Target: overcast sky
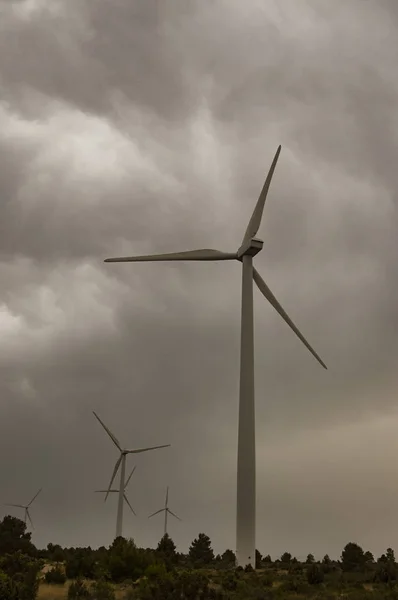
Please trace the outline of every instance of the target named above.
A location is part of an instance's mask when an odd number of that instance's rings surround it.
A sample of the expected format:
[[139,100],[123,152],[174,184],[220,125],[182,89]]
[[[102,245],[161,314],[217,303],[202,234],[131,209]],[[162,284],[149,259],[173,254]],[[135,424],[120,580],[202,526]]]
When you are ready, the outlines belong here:
[[338,557],[347,541],[356,541],[379,556],[390,545],[398,550],[397,404],[398,308],[397,240],[398,138],[398,6],[396,0],[278,0],[263,2],[252,0],[0,0],[0,501],[26,504],[41,486],[43,491],[31,509],[36,545],[109,545],[115,532],[116,496],[106,503],[92,491],[107,484],[118,453],[92,413],[94,409],[126,447],[172,443],[172,447],[128,458],[128,469],[138,466],[129,486],[129,498],[138,516],[125,512],[124,533],[143,546],[155,546],[163,532],[163,517],[146,518],[163,505],[166,485],[170,485],[170,508],[184,520],[169,522],[169,532],[182,552],[199,532],[209,534],[216,552],[235,547],[236,474],[240,303],[240,263],[103,264],[106,256],[211,247],[233,252],[238,248],[277,146],[283,145],[259,232],[265,248],[254,260],[264,279],[329,367],[325,372],[255,289],[257,457],[257,548],[275,558],[285,550],[304,558],[308,552]]

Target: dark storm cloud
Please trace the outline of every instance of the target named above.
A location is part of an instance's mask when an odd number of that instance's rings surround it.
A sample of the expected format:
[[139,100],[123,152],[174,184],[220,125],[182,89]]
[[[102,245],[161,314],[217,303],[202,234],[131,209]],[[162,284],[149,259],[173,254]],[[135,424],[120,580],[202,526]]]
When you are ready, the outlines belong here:
[[[266,243],[255,264],[281,302],[330,367],[324,373],[255,289],[258,476],[258,546],[262,552],[326,553],[336,556],[350,537],[379,553],[394,541],[390,515],[397,501],[387,471],[394,463],[397,332],[396,238],[397,140],[396,10],[395,3],[294,2],[271,3],[209,2],[72,2],[29,0],[0,3],[0,282],[0,380],[1,498],[8,502],[29,500],[41,485],[44,489],[33,511],[36,543],[107,544],[114,534],[115,497],[106,506],[92,491],[106,485],[118,453],[90,412],[95,409],[120,439],[132,446],[171,443],[173,447],[139,456],[129,496],[140,518],[125,515],[125,532],[144,546],[157,543],[163,524],[145,517],[162,506],[166,484],[170,486],[170,503],[183,522],[170,523],[172,536],[183,550],[201,529],[210,535],[218,551],[234,546],[240,293],[239,264],[103,265],[105,256],[207,247],[233,251],[239,245],[277,144],[284,146],[267,202],[260,234]],[[358,507],[357,489],[367,497],[366,507]]]

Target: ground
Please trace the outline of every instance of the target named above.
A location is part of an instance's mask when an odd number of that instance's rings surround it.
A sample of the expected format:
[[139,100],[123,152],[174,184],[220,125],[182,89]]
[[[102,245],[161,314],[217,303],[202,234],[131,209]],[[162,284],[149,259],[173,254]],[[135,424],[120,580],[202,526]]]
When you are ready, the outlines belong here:
[[[68,588],[69,584],[61,585],[48,584],[42,583],[40,586],[38,595],[36,600],[66,600],[67,598]],[[123,590],[119,589],[115,585],[116,599],[119,600],[123,597]]]

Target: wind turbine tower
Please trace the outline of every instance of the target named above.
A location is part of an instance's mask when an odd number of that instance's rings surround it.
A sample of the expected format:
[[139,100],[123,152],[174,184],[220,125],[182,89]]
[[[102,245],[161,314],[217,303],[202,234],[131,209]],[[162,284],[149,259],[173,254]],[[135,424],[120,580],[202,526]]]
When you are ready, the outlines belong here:
[[165,513],[164,518],[164,536],[167,532],[168,513],[169,514],[170,514],[177,519],[181,521],[180,517],[179,517],[168,508],[168,495],[169,487],[167,487],[166,492],[165,503],[164,508],[161,509],[157,511],[150,515],[149,515],[148,519],[154,516],[163,512]]
[[11,504],[5,504],[5,506],[8,506],[22,508],[24,509],[24,521],[26,525],[27,519],[28,519],[31,525],[32,529],[34,529],[33,523],[30,515],[29,508],[42,490],[42,488],[41,488],[27,505]]
[[281,149],[279,145],[240,246],[235,252],[227,252],[211,249],[202,249],[162,254],[109,258],[104,262],[204,261],[239,261],[242,265],[242,292],[239,405],[237,477],[236,549],[237,549],[237,565],[244,567],[249,563],[255,569],[256,489],[255,432],[254,339],[253,304],[253,280],[264,296],[323,367],[327,367],[290,318],[253,265],[253,259],[262,249],[264,242],[256,237],[262,218],[266,198]]
[[124,501],[126,500],[125,495],[125,488],[127,484],[125,482],[126,458],[128,454],[136,454],[166,447],[170,447],[170,444],[136,449],[123,449],[119,441],[103,422],[97,414],[93,411],[94,416],[95,416],[107,433],[119,451],[120,453],[119,457],[116,462],[112,476],[107,490],[106,491],[105,501],[106,501],[111,490],[113,482],[120,467],[121,467],[120,474],[120,479],[117,515],[116,530],[116,537],[122,536],[123,510]]

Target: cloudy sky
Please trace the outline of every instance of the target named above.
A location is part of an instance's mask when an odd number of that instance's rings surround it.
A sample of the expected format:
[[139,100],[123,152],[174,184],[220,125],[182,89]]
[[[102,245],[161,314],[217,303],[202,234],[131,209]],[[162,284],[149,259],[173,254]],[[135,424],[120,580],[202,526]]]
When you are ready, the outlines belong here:
[[95,409],[126,447],[172,443],[170,448],[129,458],[128,468],[138,465],[128,491],[138,517],[126,513],[124,532],[142,546],[154,546],[162,534],[162,517],[146,518],[163,504],[166,485],[170,485],[170,508],[184,520],[170,523],[170,533],[182,552],[202,530],[211,537],[216,552],[235,547],[235,515],[240,295],[239,263],[103,264],[106,256],[211,247],[234,252],[239,245],[278,143],[283,146],[259,233],[265,245],[255,264],[273,291],[328,365],[328,372],[322,369],[263,298],[255,291],[257,448],[257,548],[275,557],[287,550],[301,558],[307,554],[338,556],[347,541],[355,541],[378,555],[389,545],[397,548],[398,356],[397,190],[398,8],[396,1],[338,0],[113,0],[0,0],[0,501],[27,503],[40,486],[44,489],[32,509],[35,544],[108,545],[114,536],[116,497],[105,504],[92,490],[106,485],[118,453],[92,414]]

